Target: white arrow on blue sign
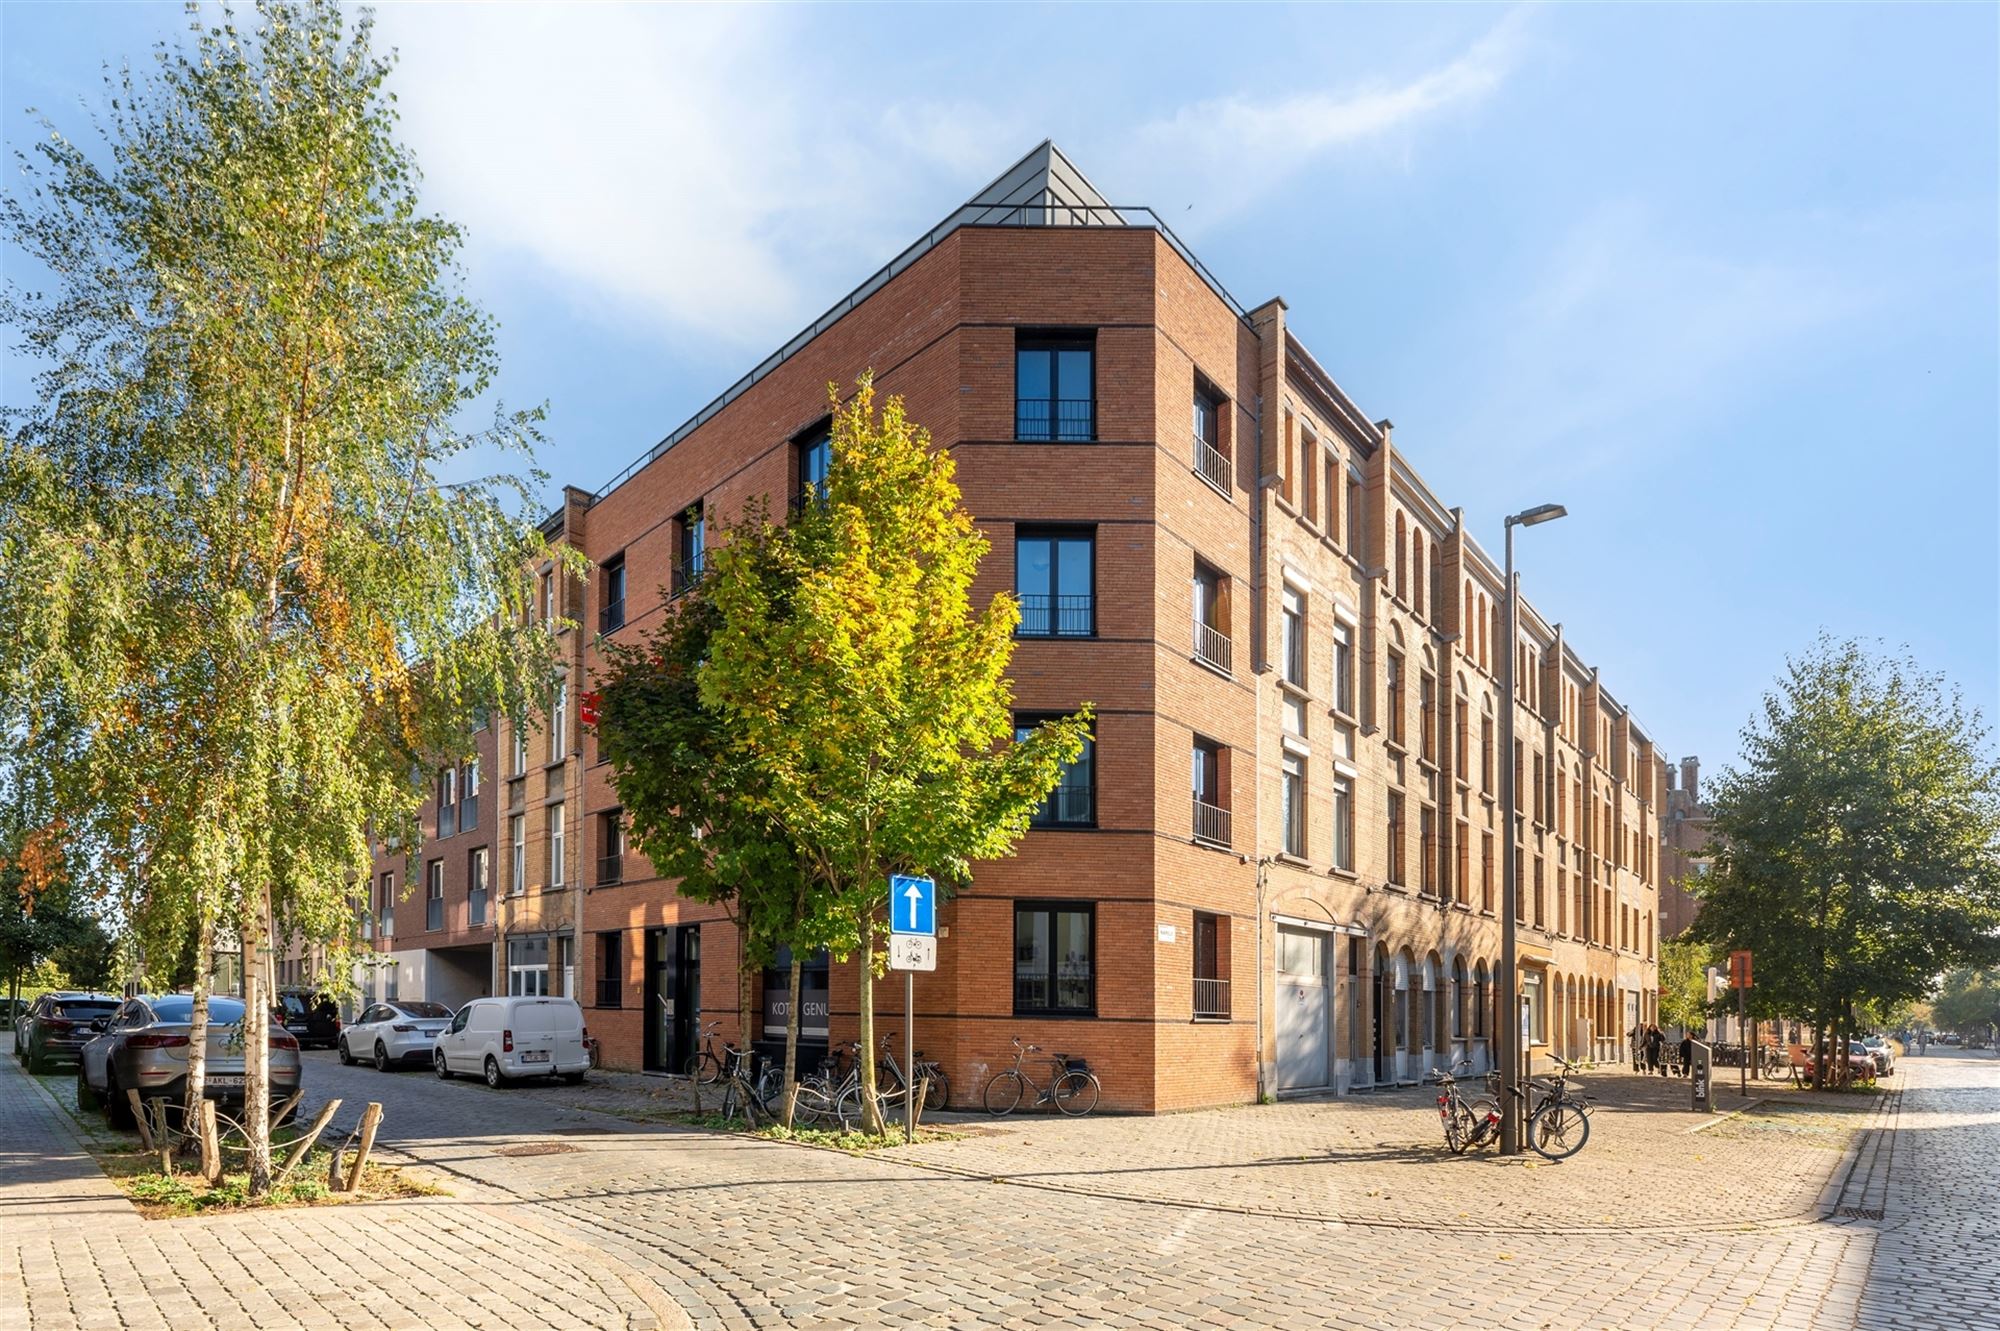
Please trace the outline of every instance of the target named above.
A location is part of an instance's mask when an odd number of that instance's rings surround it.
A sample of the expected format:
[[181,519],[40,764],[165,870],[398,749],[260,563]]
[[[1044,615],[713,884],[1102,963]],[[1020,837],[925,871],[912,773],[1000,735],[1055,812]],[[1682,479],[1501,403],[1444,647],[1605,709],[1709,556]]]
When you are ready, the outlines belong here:
[[936,936],[936,885],[931,878],[898,875],[890,877],[891,933]]

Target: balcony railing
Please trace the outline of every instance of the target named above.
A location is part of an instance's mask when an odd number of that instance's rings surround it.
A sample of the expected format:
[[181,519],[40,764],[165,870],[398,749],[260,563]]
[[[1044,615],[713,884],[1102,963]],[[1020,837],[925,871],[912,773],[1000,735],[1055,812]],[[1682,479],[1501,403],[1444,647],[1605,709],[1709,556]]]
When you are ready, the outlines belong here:
[[1092,787],[1086,782],[1059,784],[1031,820],[1034,826],[1084,826],[1091,822],[1093,814]]
[[1201,1019],[1226,1019],[1231,1015],[1229,981],[1225,979],[1195,977],[1193,982],[1194,990],[1194,1017]]
[[1230,463],[1228,456],[1197,435],[1194,439],[1194,457],[1195,469],[1202,479],[1226,496],[1231,493]]
[[677,562],[671,570],[670,597],[679,597],[698,585],[704,574],[705,563],[699,555],[694,560]]
[[1094,402],[1090,399],[1049,399],[1017,398],[1016,439],[1063,442],[1088,441],[1094,439]]
[[597,996],[596,1006],[600,1008],[618,1008],[622,1006],[622,983],[619,977],[599,977],[597,981]]
[[621,853],[602,856],[598,858],[596,883],[601,886],[618,884],[622,879],[622,861],[623,857]]
[[1231,846],[1231,815],[1229,810],[1207,803],[1197,797],[1193,801],[1193,835],[1196,840],[1221,846]]
[[1090,595],[1051,596],[1047,595],[1025,595],[1020,597],[1021,619],[1017,632],[1020,637],[1070,636],[1091,636],[1094,632],[1094,597]]
[[622,627],[625,622],[625,602],[622,597],[601,607],[599,617],[599,634],[608,634]]
[[1224,633],[1206,624],[1197,622],[1194,631],[1194,654],[1200,660],[1226,673],[1231,673],[1232,645],[1230,638]]

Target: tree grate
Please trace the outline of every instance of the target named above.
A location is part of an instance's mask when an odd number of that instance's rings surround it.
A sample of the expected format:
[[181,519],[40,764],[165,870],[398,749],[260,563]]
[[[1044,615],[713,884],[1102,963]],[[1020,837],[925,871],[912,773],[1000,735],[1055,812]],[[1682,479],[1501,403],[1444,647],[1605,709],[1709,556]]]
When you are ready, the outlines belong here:
[[1840,1208],[1841,1217],[1878,1221],[1883,1220],[1885,1215],[1884,1208],[1849,1206]]

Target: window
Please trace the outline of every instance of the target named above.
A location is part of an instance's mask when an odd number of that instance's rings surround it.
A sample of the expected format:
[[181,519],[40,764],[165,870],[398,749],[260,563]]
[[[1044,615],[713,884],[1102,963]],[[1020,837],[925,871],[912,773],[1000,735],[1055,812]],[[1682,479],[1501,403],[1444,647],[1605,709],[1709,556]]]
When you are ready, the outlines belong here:
[[1481,909],[1490,914],[1494,912],[1496,863],[1494,835],[1490,832],[1482,832]]
[[1336,619],[1333,628],[1333,707],[1336,712],[1349,717],[1355,715],[1354,694],[1355,690],[1354,667],[1354,627],[1345,621]]
[[1299,480],[1298,504],[1301,515],[1309,525],[1317,522],[1317,510],[1315,489],[1317,469],[1315,463],[1318,453],[1318,442],[1309,428],[1300,431],[1298,476]]
[[1360,477],[1350,470],[1347,482],[1347,546],[1349,554],[1358,558],[1363,547],[1363,489]]
[[1419,721],[1420,725],[1420,755],[1423,760],[1433,765],[1437,764],[1438,754],[1437,731],[1437,677],[1428,670],[1420,671]]
[[795,442],[797,473],[795,500],[802,501],[809,496],[823,500],[828,492],[832,458],[830,427],[830,423],[821,425]]
[[461,832],[477,829],[479,817],[480,763],[476,757],[464,763],[460,785],[459,824]]
[[448,766],[437,776],[436,795],[436,825],[438,838],[448,837],[456,833],[456,769]]
[[489,854],[487,848],[479,847],[470,851],[468,859],[468,926],[476,927],[485,925],[488,921],[489,891]]
[[1432,541],[1430,548],[1430,606],[1433,622],[1441,622],[1443,617],[1442,574],[1442,563],[1439,545]]
[[1470,848],[1471,838],[1469,824],[1461,820],[1456,823],[1455,843],[1456,847],[1456,871],[1453,881],[1453,898],[1459,905],[1469,904],[1470,881]]
[[1229,459],[1222,436],[1223,410],[1222,399],[1197,382],[1193,397],[1193,426],[1197,474],[1226,495],[1231,488]]
[[1301,690],[1305,687],[1306,674],[1305,595],[1288,585],[1283,591],[1281,615],[1281,626],[1284,681]]
[[[1082,751],[1077,760],[1062,769],[1056,786],[1031,818],[1031,827],[1085,827],[1094,825],[1094,740],[1086,737]],[[1018,742],[1027,739],[1044,718],[1017,718],[1015,737]]]
[[1546,1011],[1543,992],[1543,976],[1539,971],[1524,969],[1521,973],[1522,1004],[1527,1013],[1530,1043],[1543,1044],[1547,1043]]
[[1401,747],[1405,740],[1403,681],[1403,657],[1401,653],[1393,650],[1388,653],[1385,679],[1387,699],[1387,741]]
[[1094,440],[1094,345],[1090,334],[1065,336],[1022,336],[1017,344],[1016,439],[1066,442]]
[[1017,902],[1015,908],[1014,1010],[1017,1015],[1091,1015],[1094,1011],[1094,907],[1088,904],[1049,904]]
[[1336,776],[1333,781],[1333,863],[1337,868],[1349,871],[1354,870],[1353,780],[1345,776]]
[[433,859],[426,865],[426,929],[432,931],[441,930],[444,926],[444,867],[442,859]]
[[619,1008],[622,1004],[622,934],[615,932],[601,932],[596,935],[595,965],[597,990],[596,1006],[602,1008]]
[[545,624],[553,625],[557,617],[557,585],[555,572],[551,571],[542,574],[541,583],[542,619]]
[[555,683],[550,705],[550,716],[548,762],[553,763],[562,762],[567,755],[567,729],[568,695],[567,679]]
[[1194,565],[1192,584],[1193,650],[1196,659],[1227,673],[1231,670],[1232,659],[1228,578],[1211,567],[1198,561]]
[[1196,1019],[1226,1019],[1230,1016],[1228,922],[1227,917],[1196,911],[1193,917],[1194,927],[1193,1014]]
[[1438,895],[1437,869],[1438,865],[1437,816],[1434,808],[1427,804],[1420,806],[1420,892],[1429,895]]
[[703,504],[698,500],[688,506],[674,524],[675,558],[671,579],[670,596],[679,596],[691,588],[702,576],[705,557],[705,521]]
[[546,881],[549,888],[560,888],[566,885],[565,869],[566,855],[566,811],[563,803],[559,802],[548,806],[548,869]]
[[624,852],[624,841],[621,809],[612,809],[598,814],[598,839],[599,851],[596,880],[598,885],[610,885],[622,881],[622,863]]
[[381,875],[380,913],[379,930],[380,936],[386,940],[393,932],[393,911],[395,892],[393,872],[386,872]]
[[622,553],[609,559],[601,566],[599,633],[611,633],[625,624],[626,572],[625,559]]
[[1388,883],[1400,885],[1405,884],[1404,810],[1404,796],[1401,792],[1390,791],[1387,797]]
[[1305,805],[1305,759],[1299,755],[1287,752],[1282,759],[1281,776],[1281,815],[1283,827],[1283,850],[1290,855],[1303,858],[1307,851]]
[[1544,754],[1537,753],[1534,758],[1533,768],[1534,774],[1533,801],[1533,820],[1536,826],[1545,826],[1547,822],[1546,793],[1546,770]]
[[549,938],[545,933],[519,937],[509,937],[507,947],[508,975],[508,991],[509,995],[542,996],[549,994]]
[[1195,736],[1192,745],[1193,836],[1198,840],[1224,846],[1231,845],[1229,802],[1226,788],[1224,750],[1218,743]]
[[529,767],[527,728],[518,724],[513,726],[512,735],[512,775],[517,776],[524,775]]
[[1052,532],[1021,528],[1016,535],[1016,592],[1022,614],[1017,632],[1022,637],[1087,636],[1094,634],[1094,533],[1089,531]]
[[510,872],[509,895],[521,895],[525,889],[525,816],[515,814],[510,820]]
[[1546,907],[1543,857],[1538,855],[1534,857],[1533,870],[1533,924],[1538,929],[1546,927]]
[[1424,567],[1424,542],[1420,532],[1412,532],[1410,543],[1413,568],[1411,585],[1412,607],[1415,614],[1419,619],[1426,618]]
[[1394,593],[1397,600],[1407,602],[1408,590],[1407,549],[1407,524],[1400,511],[1396,516],[1395,530],[1394,561]]
[[1454,700],[1454,776],[1458,782],[1467,782],[1469,777],[1469,721],[1467,700],[1462,694]]

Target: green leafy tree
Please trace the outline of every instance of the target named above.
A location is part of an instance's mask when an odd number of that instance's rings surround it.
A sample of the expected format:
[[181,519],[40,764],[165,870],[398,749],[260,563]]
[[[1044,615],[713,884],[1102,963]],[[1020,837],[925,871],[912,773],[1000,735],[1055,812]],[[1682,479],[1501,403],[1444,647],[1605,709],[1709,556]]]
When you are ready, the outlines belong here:
[[1855,643],[1822,639],[1810,653],[1789,663],[1758,719],[1743,734],[1743,765],[1725,772],[1713,788],[1713,870],[1697,884],[1702,902],[1692,937],[1721,949],[1750,948],[1756,955],[1752,1015],[1803,1015],[1830,1039],[1854,1030],[1862,1005],[1889,1006],[1923,996],[1941,970],[2000,959],[2000,772],[1986,752],[1986,730],[1954,690],[1906,660],[1874,657]]
[[525,715],[554,665],[550,625],[527,626],[528,567],[549,555],[532,519],[528,481],[471,475],[470,450],[532,451],[540,415],[495,409],[482,429],[460,424],[491,385],[497,366],[489,320],[457,290],[458,229],[419,207],[416,165],[396,140],[388,61],[372,52],[369,15],[348,18],[330,1],[260,4],[255,31],[194,23],[189,45],[161,45],[148,73],[111,74],[100,155],[50,128],[0,209],[8,241],[46,274],[48,292],[10,284],[3,311],[41,367],[36,402],[10,409],[0,488],[0,728],[21,739],[13,761],[50,772],[68,871],[118,893],[148,954],[193,954],[200,985],[222,930],[242,947],[251,1194],[268,1191],[269,933],[274,914],[330,947],[352,945],[357,885],[368,879],[371,835],[417,841],[423,766],[455,752],[479,707]]
[[930,873],[947,889],[968,883],[974,861],[1011,854],[1033,811],[1082,750],[1089,707],[1014,743],[1008,666],[1020,610],[1007,593],[975,609],[971,586],[988,544],[961,506],[953,462],[891,397],[878,417],[871,379],[843,406],[834,394],[833,465],[824,491],[807,496],[782,527],[753,512],[711,555],[703,593],[715,616],[707,658],[697,670],[700,705],[715,712],[753,770],[751,804],[769,819],[809,886],[795,929],[843,958],[858,955],[864,1127],[883,1130],[875,1098],[873,983],[883,959],[877,950],[891,873]]
[[1712,946],[1684,939],[1671,939],[1661,943],[1659,959],[1659,1011],[1661,1020],[1670,1025],[1698,1031],[1704,1027],[1708,1014],[1707,991],[1707,968],[1716,963]]
[[1949,972],[1944,977],[1932,1005],[1931,1020],[1939,1030],[1986,1033],[2000,1021],[2000,970],[1983,970],[1962,966]]

